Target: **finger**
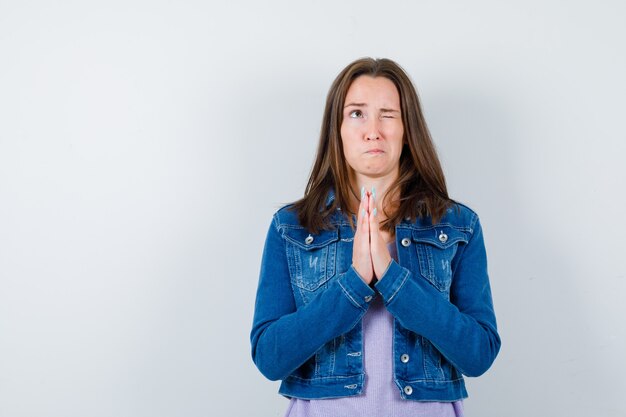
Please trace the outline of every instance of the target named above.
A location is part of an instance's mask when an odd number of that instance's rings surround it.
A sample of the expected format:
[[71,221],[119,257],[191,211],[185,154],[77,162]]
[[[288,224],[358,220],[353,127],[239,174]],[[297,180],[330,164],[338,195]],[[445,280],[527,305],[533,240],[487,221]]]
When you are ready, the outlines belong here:
[[376,207],[371,207],[375,204],[371,201],[374,199],[370,199],[370,208],[371,206],[370,214],[368,217],[368,226],[370,237],[371,244],[373,248],[374,250],[382,239],[380,235],[379,213]]
[[364,194],[364,190],[362,187],[361,192],[361,199],[359,200],[359,204],[357,208],[356,215],[356,230],[355,234],[361,233],[360,232],[362,227],[363,219],[364,200],[363,196]]
[[365,192],[361,201],[362,231],[364,236],[367,236],[367,240],[369,243],[369,232],[370,234],[369,219],[370,210],[369,208],[371,199],[368,193]]
[[368,213],[370,213],[370,215],[374,215],[375,214],[376,206],[376,199],[375,188],[372,188],[370,196],[368,203]]
[[[374,206],[371,210],[369,217],[370,243],[370,248],[372,260],[372,264],[374,271],[374,276],[381,280],[383,274],[386,270],[391,260],[391,257],[385,241],[381,233],[379,220],[380,216],[375,205],[374,196],[370,202],[370,206]],[[373,191],[372,196],[376,195]]]
[[368,207],[369,203],[369,199],[367,194],[364,189],[365,188],[362,188],[361,199],[358,210],[359,210],[358,215],[358,224],[362,227],[368,220],[367,221],[369,211]]
[[369,217],[368,210],[369,200],[369,196],[364,191],[363,197],[359,206],[357,216],[357,221],[355,235],[355,241],[354,243],[355,247],[364,252],[369,253]]
[[369,235],[369,215],[368,211],[369,201],[369,196],[365,192],[358,208],[356,229],[353,244],[353,266],[364,281],[368,284],[370,283],[373,277],[373,267],[371,257]]
[[368,206],[369,218],[369,227],[370,235],[377,234],[379,229],[378,218],[378,211],[376,207],[376,197],[375,190],[376,189],[372,188],[372,192],[370,197]]

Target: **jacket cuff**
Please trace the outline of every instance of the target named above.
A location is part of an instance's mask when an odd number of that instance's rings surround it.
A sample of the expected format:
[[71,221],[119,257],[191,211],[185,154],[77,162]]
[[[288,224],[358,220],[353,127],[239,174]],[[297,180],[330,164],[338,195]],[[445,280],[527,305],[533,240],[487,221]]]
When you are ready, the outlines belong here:
[[352,265],[338,280],[338,282],[344,294],[355,306],[365,310],[368,308],[376,293],[375,291],[366,284],[356,271]]
[[383,301],[387,304],[391,302],[397,293],[405,283],[409,276],[409,272],[398,264],[395,260],[392,260],[386,271],[380,280],[375,285],[376,290],[380,293],[383,298]]

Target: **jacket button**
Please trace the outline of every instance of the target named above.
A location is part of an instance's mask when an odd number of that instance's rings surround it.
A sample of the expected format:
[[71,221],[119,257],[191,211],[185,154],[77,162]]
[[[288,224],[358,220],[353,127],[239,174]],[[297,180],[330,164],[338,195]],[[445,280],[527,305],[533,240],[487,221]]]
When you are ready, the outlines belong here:
[[402,354],[400,358],[401,360],[401,362],[405,363],[409,362],[409,355],[407,354]]
[[402,246],[406,247],[410,246],[411,242],[410,243],[410,239],[406,238],[403,238],[401,242]]
[[439,238],[440,242],[444,243],[448,240],[448,236],[445,233],[441,232],[439,236]]
[[369,303],[372,299],[372,296],[368,296],[370,295],[364,297],[364,301]]
[[310,233],[305,239],[305,244],[310,245],[314,240],[313,236]]
[[408,385],[404,387],[404,393],[407,395],[411,395],[413,391],[411,386]]

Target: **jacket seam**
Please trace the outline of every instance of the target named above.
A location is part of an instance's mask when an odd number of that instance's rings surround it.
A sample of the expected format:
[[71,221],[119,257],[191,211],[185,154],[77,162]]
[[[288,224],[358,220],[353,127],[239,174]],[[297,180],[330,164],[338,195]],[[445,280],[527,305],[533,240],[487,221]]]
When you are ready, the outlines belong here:
[[404,285],[406,282],[408,278],[408,272],[404,272],[404,276],[402,280],[402,281],[398,287],[389,298],[390,299],[386,302],[388,303],[392,302],[395,296],[398,292]]
[[344,293],[355,306],[362,310],[364,310],[363,309],[359,303],[352,297],[343,285],[339,279],[338,282],[337,280],[338,283]]
[[287,379],[297,379],[303,381],[313,381],[331,379],[352,379],[352,378],[365,375],[365,373],[356,373],[358,374],[351,375],[329,376],[324,377],[324,376],[313,378],[304,378],[297,376],[293,375],[289,375]]

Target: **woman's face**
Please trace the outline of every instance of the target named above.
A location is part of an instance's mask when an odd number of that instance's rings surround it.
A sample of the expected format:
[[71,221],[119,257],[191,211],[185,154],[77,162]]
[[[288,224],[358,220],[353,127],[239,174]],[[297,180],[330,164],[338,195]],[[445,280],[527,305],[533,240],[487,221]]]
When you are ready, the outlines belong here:
[[398,175],[400,154],[402,150],[404,129],[402,120],[399,93],[393,82],[386,78],[363,75],[353,81],[347,92],[343,112],[343,120],[341,126],[341,135],[344,155],[353,179],[374,178],[389,177],[392,181]]

